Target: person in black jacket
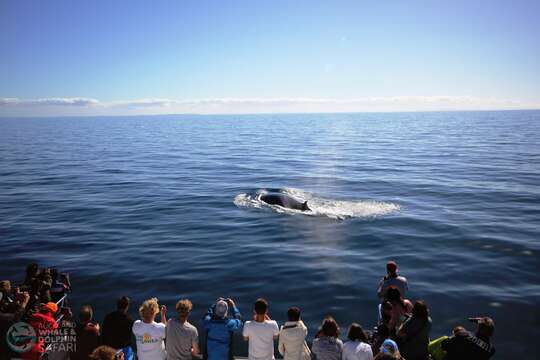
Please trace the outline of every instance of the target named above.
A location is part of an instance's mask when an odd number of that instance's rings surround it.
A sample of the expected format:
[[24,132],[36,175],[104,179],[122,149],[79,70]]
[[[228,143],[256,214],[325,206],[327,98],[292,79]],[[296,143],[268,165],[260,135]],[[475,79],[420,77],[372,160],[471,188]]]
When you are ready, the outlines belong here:
[[93,308],[89,305],[83,305],[80,310],[79,319],[80,320],[75,329],[76,335],[76,342],[75,351],[70,356],[70,360],[85,360],[89,359],[89,355],[100,345],[100,328],[98,323],[93,321]]
[[488,317],[483,317],[479,318],[474,318],[470,320],[477,323],[477,330],[475,336],[465,330],[456,331],[453,336],[443,341],[441,346],[447,353],[444,360],[456,360],[467,359],[486,360],[493,356],[495,352],[494,346],[490,343],[490,339],[494,331],[494,323],[492,319]]
[[429,338],[429,334],[432,326],[432,322],[429,316],[428,306],[421,300],[417,300],[414,305],[411,317],[404,322],[397,334],[400,351],[404,358],[408,360],[428,360],[429,356],[428,350]]
[[102,334],[102,343],[116,349],[123,349],[125,360],[133,360],[133,355],[132,328],[134,321],[132,317],[128,313],[130,303],[130,299],[124,296],[117,301],[117,310],[106,315],[103,323]]

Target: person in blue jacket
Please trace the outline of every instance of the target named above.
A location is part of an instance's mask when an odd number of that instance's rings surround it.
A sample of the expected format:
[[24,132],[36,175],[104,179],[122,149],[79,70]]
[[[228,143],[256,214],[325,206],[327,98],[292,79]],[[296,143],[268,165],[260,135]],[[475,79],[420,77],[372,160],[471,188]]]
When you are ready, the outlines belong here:
[[[208,360],[227,360],[232,359],[231,352],[231,346],[232,334],[242,328],[242,322],[240,313],[232,299],[219,298],[216,303],[209,308],[203,319],[203,326],[206,332],[206,352]],[[227,317],[230,311],[232,317]]]

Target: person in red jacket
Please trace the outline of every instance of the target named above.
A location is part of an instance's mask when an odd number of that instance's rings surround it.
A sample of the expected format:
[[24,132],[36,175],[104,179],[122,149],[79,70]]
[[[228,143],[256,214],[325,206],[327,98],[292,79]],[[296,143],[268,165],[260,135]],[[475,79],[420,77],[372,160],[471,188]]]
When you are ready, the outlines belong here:
[[50,302],[43,305],[42,306],[39,313],[36,313],[31,316],[28,322],[34,329],[38,338],[33,348],[29,351],[21,354],[21,358],[27,360],[39,360],[42,355],[45,351],[47,346],[44,340],[44,338],[59,327],[54,316],[58,311],[58,307],[55,302]]

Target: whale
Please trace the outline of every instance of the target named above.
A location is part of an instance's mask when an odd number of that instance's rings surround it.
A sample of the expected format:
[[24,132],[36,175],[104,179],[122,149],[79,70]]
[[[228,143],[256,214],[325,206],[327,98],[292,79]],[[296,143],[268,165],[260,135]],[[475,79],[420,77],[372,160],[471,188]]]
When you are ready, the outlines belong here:
[[261,195],[260,195],[259,199],[264,202],[271,205],[277,205],[286,208],[298,210],[303,211],[307,211],[312,210],[307,206],[307,201],[303,202],[299,201],[291,196],[281,193],[266,193]]

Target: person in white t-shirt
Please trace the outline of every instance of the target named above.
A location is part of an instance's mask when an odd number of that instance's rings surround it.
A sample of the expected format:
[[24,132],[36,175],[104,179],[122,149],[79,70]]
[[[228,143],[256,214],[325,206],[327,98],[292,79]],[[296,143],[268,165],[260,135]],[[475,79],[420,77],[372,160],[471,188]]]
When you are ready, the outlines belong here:
[[345,342],[343,346],[342,356],[342,360],[373,360],[373,355],[371,347],[368,343],[368,339],[366,334],[360,325],[356,323],[352,323],[350,327],[349,326],[348,337],[349,341]]
[[132,329],[136,339],[137,354],[138,360],[164,360],[166,356],[164,341],[166,332],[166,308],[163,304],[161,308],[161,323],[156,323],[155,318],[159,311],[159,307],[157,298],[145,300],[139,309],[139,313],[142,319],[134,322]]
[[243,333],[244,340],[249,341],[248,360],[274,360],[274,340],[279,336],[279,328],[276,321],[270,319],[268,312],[268,302],[264,299],[260,298],[255,302],[254,309],[254,321],[248,321],[244,324]]

